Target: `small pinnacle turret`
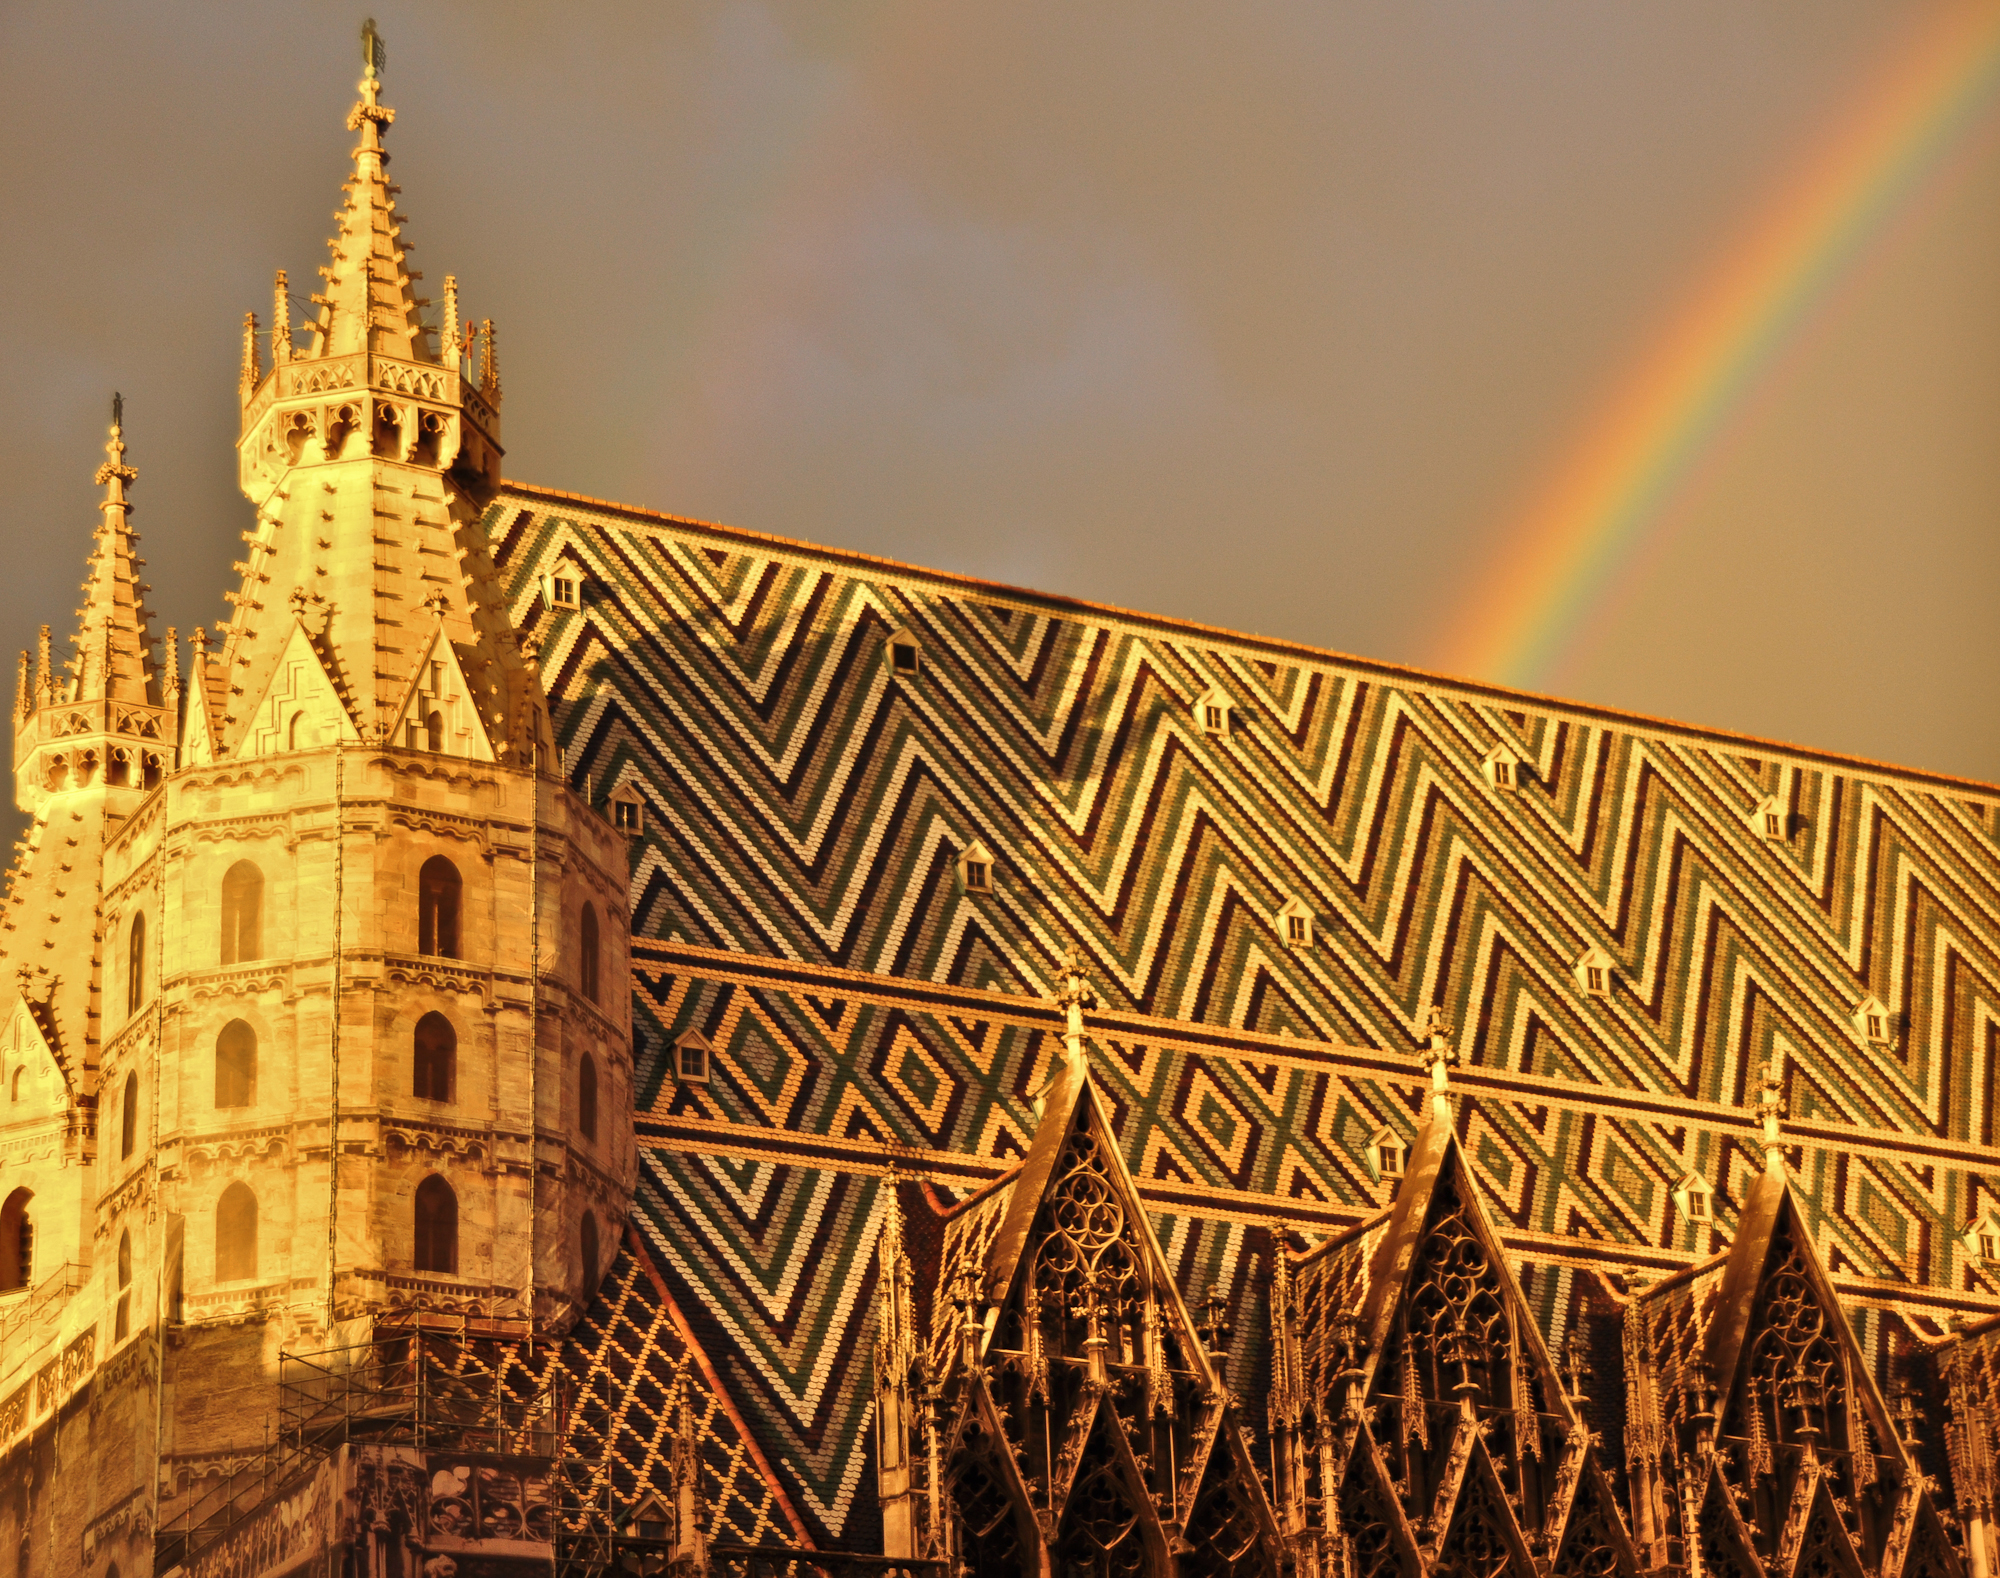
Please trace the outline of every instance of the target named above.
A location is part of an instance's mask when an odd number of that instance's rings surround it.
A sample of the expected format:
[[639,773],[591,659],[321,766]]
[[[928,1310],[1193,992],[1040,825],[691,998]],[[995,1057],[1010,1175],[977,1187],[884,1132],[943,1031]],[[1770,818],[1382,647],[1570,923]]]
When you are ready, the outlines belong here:
[[152,644],[144,598],[150,588],[136,578],[145,561],[136,556],[128,490],[139,474],[125,459],[122,397],[114,394],[105,457],[93,477],[102,494],[78,623],[69,679],[59,681],[52,668],[49,627],[42,627],[35,675],[30,685],[27,654],[22,655],[16,707],[17,798],[25,809],[39,804],[42,792],[93,785],[136,786],[154,780],[170,765],[171,725],[163,715],[160,678],[151,659]]

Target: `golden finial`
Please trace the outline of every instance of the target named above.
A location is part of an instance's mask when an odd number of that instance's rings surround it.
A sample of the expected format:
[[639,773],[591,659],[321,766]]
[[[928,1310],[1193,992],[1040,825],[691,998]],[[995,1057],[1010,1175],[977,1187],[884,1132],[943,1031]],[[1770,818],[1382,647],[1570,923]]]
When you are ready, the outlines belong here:
[[374,20],[371,16],[364,21],[361,32],[365,78],[372,81],[379,80],[380,72],[386,65],[386,46]]

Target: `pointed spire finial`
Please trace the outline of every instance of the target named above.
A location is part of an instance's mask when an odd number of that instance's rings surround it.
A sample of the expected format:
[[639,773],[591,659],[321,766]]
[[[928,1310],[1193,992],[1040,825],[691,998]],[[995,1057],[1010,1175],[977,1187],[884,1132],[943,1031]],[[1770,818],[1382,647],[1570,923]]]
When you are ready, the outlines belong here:
[[290,360],[293,352],[291,336],[291,319],[287,272],[281,268],[275,274],[272,324],[271,331],[271,355],[274,369]]
[[370,80],[379,80],[380,72],[386,65],[386,46],[374,19],[370,17],[363,22],[361,33],[365,77]]
[[501,395],[501,385],[497,365],[493,320],[487,317],[481,323],[482,346],[481,389],[491,400],[498,401]]
[[240,382],[241,395],[246,399],[256,388],[261,378],[261,368],[259,355],[257,315],[253,312],[245,312],[243,324],[243,343]]
[[1071,1069],[1080,1072],[1085,1066],[1083,1045],[1084,1009],[1097,1007],[1097,999],[1084,972],[1084,958],[1078,945],[1072,942],[1064,956],[1061,967],[1061,983],[1056,1000],[1067,1009],[1065,1039],[1066,1056]]
[[1440,1005],[1431,1004],[1422,1029],[1428,1043],[1420,1055],[1421,1064],[1431,1075],[1432,1099],[1437,1114],[1449,1122],[1450,1118],[1448,1067],[1458,1061],[1458,1055],[1450,1040],[1455,1028],[1446,1019]]
[[1783,1052],[1775,1052],[1765,1068],[1762,1095],[1758,1108],[1760,1116],[1767,1174],[1778,1177],[1785,1177],[1786,1167],[1783,1152],[1782,1121],[1786,1113],[1783,1095]]

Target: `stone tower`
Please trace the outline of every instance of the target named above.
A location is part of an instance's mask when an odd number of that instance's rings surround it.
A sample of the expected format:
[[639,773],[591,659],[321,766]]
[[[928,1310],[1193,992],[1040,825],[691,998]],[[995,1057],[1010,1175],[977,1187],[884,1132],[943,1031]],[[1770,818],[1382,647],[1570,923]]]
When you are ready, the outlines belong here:
[[0,1573],[151,1572],[154,1527],[209,1518],[275,1428],[281,1355],[365,1348],[384,1321],[412,1331],[447,1320],[500,1341],[556,1335],[573,1321],[622,1231],[633,1183],[625,841],[565,786],[532,645],[514,628],[480,520],[499,482],[499,385],[491,325],[461,334],[454,280],[444,280],[441,323],[427,323],[384,152],[378,45],[371,32],[351,129],[358,138],[316,311],[300,340],[280,273],[266,367],[255,318],[246,321],[238,478],[255,511],[227,625],[194,635],[187,685],[153,661],[129,517],[122,420],[114,416],[76,654],[66,679],[24,657],[16,706],[17,798],[36,818],[12,871],[0,966],[19,983],[0,1048]]

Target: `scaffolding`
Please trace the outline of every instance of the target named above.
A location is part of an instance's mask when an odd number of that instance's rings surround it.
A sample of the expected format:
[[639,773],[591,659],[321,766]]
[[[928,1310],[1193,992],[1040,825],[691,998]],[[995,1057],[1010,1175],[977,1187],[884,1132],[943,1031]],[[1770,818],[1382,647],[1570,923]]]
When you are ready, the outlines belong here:
[[[564,1393],[560,1369],[551,1362],[540,1376],[519,1360],[519,1347],[530,1337],[526,1324],[415,1314],[375,1320],[369,1336],[347,1345],[281,1354],[276,1427],[238,1470],[184,1496],[156,1530],[155,1571],[170,1572],[240,1527],[347,1445],[394,1446],[548,1468],[552,1497],[558,1484],[594,1482],[589,1466],[566,1462]],[[522,1530],[530,1538],[552,1536],[556,1530]]]

